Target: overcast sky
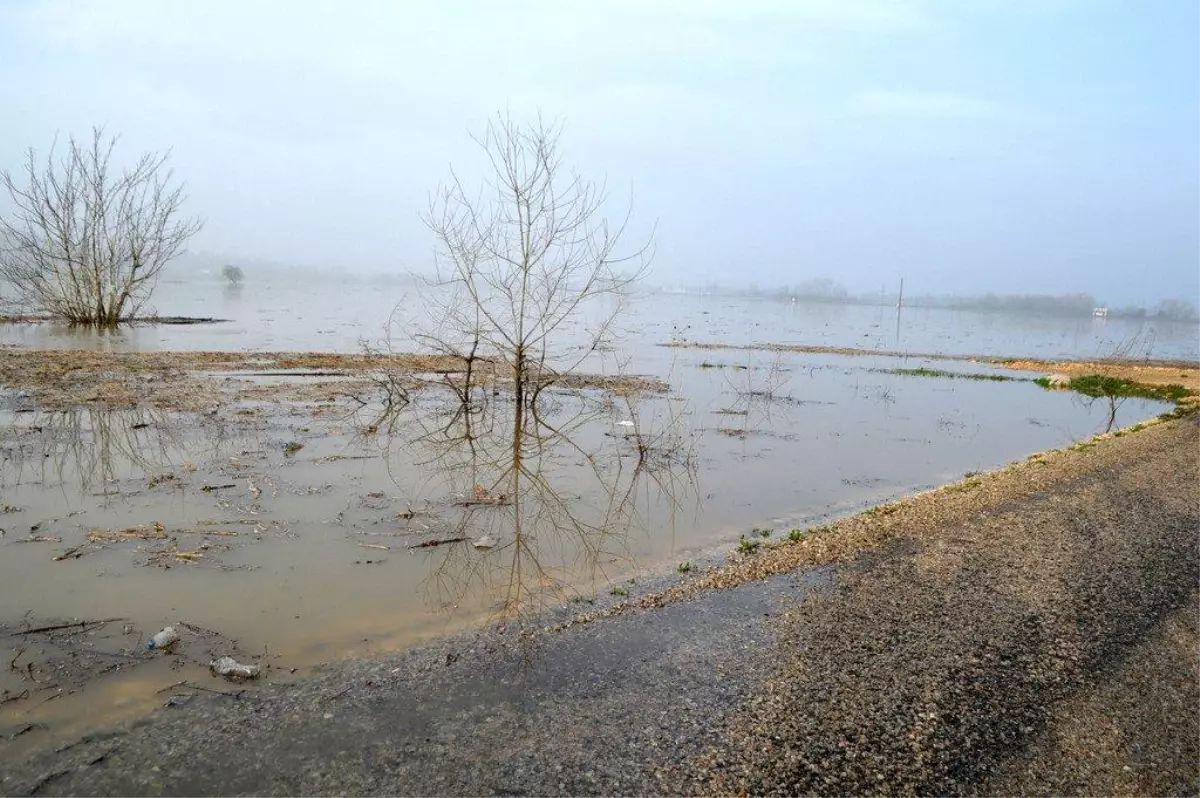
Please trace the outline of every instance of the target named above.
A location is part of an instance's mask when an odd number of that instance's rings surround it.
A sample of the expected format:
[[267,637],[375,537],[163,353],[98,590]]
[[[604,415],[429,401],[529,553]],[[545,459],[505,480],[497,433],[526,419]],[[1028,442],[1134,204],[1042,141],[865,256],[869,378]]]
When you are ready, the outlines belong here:
[[174,166],[189,185],[189,209],[208,221],[192,248],[292,263],[371,271],[421,269],[429,265],[433,242],[417,217],[450,164],[471,175],[480,157],[468,135],[499,109],[565,118],[565,158],[588,175],[605,178],[617,199],[634,194],[637,233],[658,222],[654,282],[792,283],[829,275],[860,291],[905,279],[911,293],[1089,290],[1112,301],[1196,296],[1200,290],[1200,16],[1195,0],[870,2],[866,0],[746,0],[658,2],[217,2],[1,0],[0,13],[0,167],[17,166],[23,149],[105,122],[131,150],[174,148]]

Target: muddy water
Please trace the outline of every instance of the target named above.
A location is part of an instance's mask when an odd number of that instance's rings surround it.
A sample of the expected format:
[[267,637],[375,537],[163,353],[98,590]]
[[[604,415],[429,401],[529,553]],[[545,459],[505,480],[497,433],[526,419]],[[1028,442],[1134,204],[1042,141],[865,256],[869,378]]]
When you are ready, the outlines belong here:
[[[653,349],[641,362],[673,385],[670,395],[629,400],[594,394],[553,393],[515,434],[511,406],[500,396],[468,424],[432,396],[388,416],[335,393],[319,400],[247,402],[210,415],[134,411],[8,412],[1,414],[0,621],[8,630],[61,618],[121,618],[54,643],[42,637],[2,637],[9,654],[29,650],[0,680],[7,696],[32,693],[0,706],[3,729],[39,724],[6,746],[37,746],[160,705],[178,681],[225,689],[204,670],[209,658],[228,652],[266,667],[265,680],[296,678],[325,663],[402,648],[419,639],[487,621],[521,619],[546,606],[603,600],[624,581],[730,549],[754,527],[770,527],[774,534],[1102,432],[1110,407],[1020,381],[998,382],[901,376],[885,370],[923,365],[914,360]],[[215,635],[185,632],[179,656],[152,657],[144,652],[144,640],[163,625],[182,621]],[[95,648],[104,649],[114,665],[95,678],[65,674],[62,658]],[[1117,424],[1126,424],[1162,411],[1156,403],[1127,401],[1118,408]],[[996,371],[956,363],[956,371]]]

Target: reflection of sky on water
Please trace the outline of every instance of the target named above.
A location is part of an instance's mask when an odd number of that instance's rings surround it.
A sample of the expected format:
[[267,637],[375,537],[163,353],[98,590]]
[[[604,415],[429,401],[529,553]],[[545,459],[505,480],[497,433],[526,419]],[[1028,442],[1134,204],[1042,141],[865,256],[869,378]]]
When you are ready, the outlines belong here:
[[[1138,333],[1151,340],[1150,357],[1200,359],[1200,326],[1116,319],[1060,318],[905,307],[897,339],[895,308],[778,302],[665,294],[636,299],[620,322],[624,330],[614,343],[633,358],[634,369],[652,370],[662,362],[649,346],[681,335],[689,340],[735,343],[768,342],[944,353],[1051,358],[1086,358],[1102,356]],[[360,339],[379,341],[392,310],[399,304],[398,323],[392,331],[397,348],[412,349],[405,342],[424,312],[412,287],[302,278],[290,283],[276,278],[262,285],[249,276],[241,290],[229,291],[220,282],[163,283],[153,301],[163,315],[218,316],[232,321],[217,326],[143,327],[112,334],[78,333],[47,325],[0,326],[0,342],[58,348],[78,346],[121,349],[358,351]]]

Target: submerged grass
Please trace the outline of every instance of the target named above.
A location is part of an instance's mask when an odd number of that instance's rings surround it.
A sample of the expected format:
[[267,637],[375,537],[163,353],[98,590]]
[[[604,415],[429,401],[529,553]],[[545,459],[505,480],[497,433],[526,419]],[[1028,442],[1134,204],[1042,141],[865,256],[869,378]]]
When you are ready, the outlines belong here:
[[1021,382],[1028,381],[1028,378],[1008,376],[1007,375],[960,372],[946,370],[925,368],[871,369],[875,372],[905,376],[936,378],[963,379],[998,382],[1016,381]]

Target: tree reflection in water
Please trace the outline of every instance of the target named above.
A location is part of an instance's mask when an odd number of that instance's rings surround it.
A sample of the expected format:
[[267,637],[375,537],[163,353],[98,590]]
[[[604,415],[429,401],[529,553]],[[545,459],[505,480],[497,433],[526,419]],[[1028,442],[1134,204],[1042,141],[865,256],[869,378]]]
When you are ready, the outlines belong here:
[[591,600],[598,586],[632,567],[638,537],[674,533],[674,524],[688,500],[696,500],[694,442],[681,402],[665,396],[620,396],[597,391],[539,388],[524,402],[480,386],[469,392],[474,402],[464,403],[461,386],[450,392],[429,384],[402,407],[390,407],[368,420],[367,430],[385,430],[383,439],[391,460],[410,459],[424,475],[418,492],[439,497],[451,519],[443,539],[456,541],[421,551],[431,562],[424,588],[429,604],[452,612],[465,605],[487,605],[495,621],[525,620],[553,603],[576,598]]

